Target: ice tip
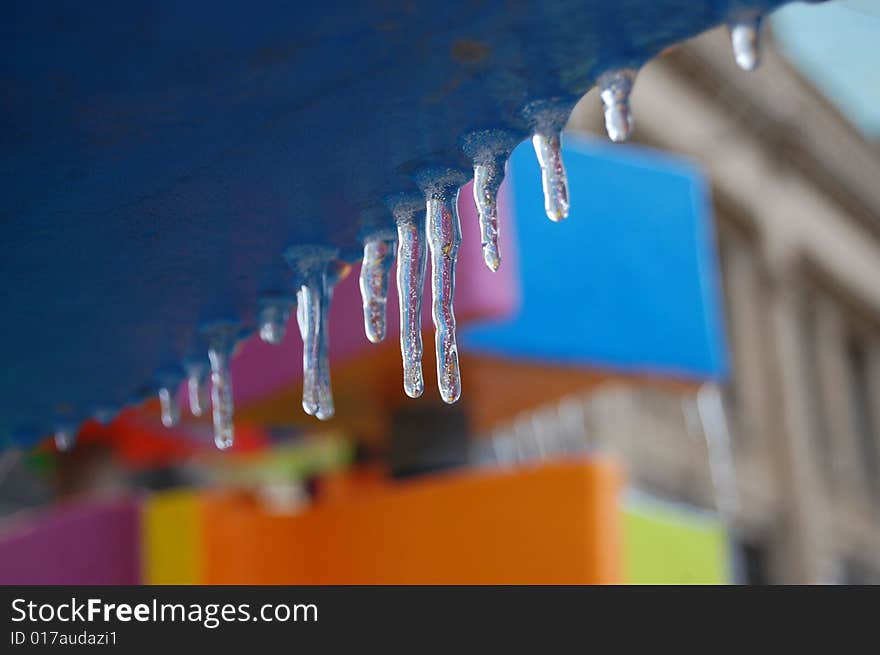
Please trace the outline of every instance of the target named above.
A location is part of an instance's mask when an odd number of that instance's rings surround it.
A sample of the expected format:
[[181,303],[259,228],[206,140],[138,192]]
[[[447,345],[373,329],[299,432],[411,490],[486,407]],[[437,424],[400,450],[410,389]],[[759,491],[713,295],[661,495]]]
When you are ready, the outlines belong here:
[[570,205],[567,176],[562,157],[561,146],[561,132],[547,133],[536,132],[531,138],[541,171],[545,211],[548,218],[554,222],[560,222],[568,217]]
[[[421,373],[421,369],[419,369],[418,379],[405,380],[404,389],[405,394],[410,398],[416,399],[421,397],[424,393],[424,382]],[[413,376],[414,379],[417,376]]]
[[374,308],[369,309],[370,317],[367,321],[376,325],[375,328],[366,330],[366,336],[369,342],[373,344],[379,344],[385,339],[385,329],[384,324],[379,327],[379,319],[376,318],[378,310]]
[[265,343],[273,345],[279,345],[283,342],[286,332],[286,324],[290,314],[295,305],[295,300],[279,294],[273,294],[261,298],[258,303],[259,339]]
[[205,365],[200,362],[191,361],[186,364],[186,378],[187,394],[190,411],[193,416],[198,417],[202,416],[205,410],[206,402],[203,381],[205,370]]
[[389,280],[395,252],[395,235],[391,233],[379,232],[365,239],[359,283],[362,299],[365,335],[371,343],[380,343],[386,337],[386,310]]
[[483,258],[487,266],[492,272],[496,272],[500,265],[498,206],[497,198],[499,189],[503,181],[505,164],[504,160],[495,160],[483,163],[475,163],[474,170],[474,178],[473,195],[478,212]]
[[335,414],[334,408],[330,408],[326,409],[321,407],[314,414],[315,418],[322,421],[327,421],[333,418]]
[[497,248],[493,247],[489,244],[483,245],[483,258],[486,265],[493,273],[499,271],[501,260]]
[[759,46],[761,16],[754,14],[732,19],[729,24],[730,37],[735,61],[739,68],[745,71],[755,71],[760,63]]
[[601,101],[603,106],[606,131],[610,139],[614,142],[624,142],[633,134],[634,122],[630,104],[630,98],[637,71],[630,68],[622,68],[608,71],[602,74],[598,80]]
[[310,416],[315,416],[318,410],[318,406],[317,402],[312,400],[308,400],[304,398],[302,401],[302,406],[304,413]]
[[571,110],[571,103],[555,98],[547,98],[531,101],[521,110],[522,116],[532,128],[532,144],[536,154],[541,171],[546,216],[553,222],[560,222],[569,216],[569,192],[566,172],[563,161],[561,149],[562,132]]
[[167,428],[171,428],[178,424],[180,417],[179,408],[173,386],[162,386],[158,391],[160,406],[161,421],[163,426]]
[[75,445],[76,441],[76,432],[68,427],[57,428],[53,436],[55,446],[58,451],[64,453],[71,451]]
[[440,389],[441,398],[445,404],[454,404],[459,401],[461,394],[461,387],[459,383],[458,385],[450,386]]
[[259,332],[260,340],[271,345],[278,345],[282,343],[284,335],[283,329],[277,324],[273,322],[268,321],[261,324]]

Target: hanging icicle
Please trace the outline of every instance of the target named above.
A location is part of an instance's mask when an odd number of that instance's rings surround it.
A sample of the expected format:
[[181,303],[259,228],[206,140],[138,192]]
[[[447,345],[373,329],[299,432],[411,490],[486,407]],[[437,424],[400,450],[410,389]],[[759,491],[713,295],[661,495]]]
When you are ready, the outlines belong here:
[[760,59],[759,41],[762,22],[762,17],[760,13],[753,11],[745,11],[733,15],[728,22],[728,27],[735,60],[738,66],[744,71],[753,71],[758,67]]
[[461,386],[454,309],[455,272],[461,239],[461,229],[457,206],[460,187],[464,181],[465,177],[451,170],[426,172],[421,177],[421,185],[426,195],[426,232],[431,262],[432,315],[435,327],[436,363],[439,389],[441,397],[446,403],[454,403],[460,398]]
[[365,239],[363,259],[359,282],[363,306],[365,334],[371,343],[378,343],[384,340],[386,332],[386,309],[390,271],[394,260],[395,240],[393,234],[380,232]]
[[412,398],[420,397],[424,390],[422,367],[423,346],[421,330],[421,312],[427,260],[427,247],[425,231],[425,200],[402,196],[396,198],[389,204],[397,224],[397,272],[396,277],[398,293],[400,322],[400,344],[403,366],[403,384],[405,393]]
[[603,106],[606,130],[610,139],[615,142],[622,142],[629,138],[633,130],[634,123],[630,106],[630,96],[634,83],[637,71],[630,68],[623,68],[608,71],[602,74],[597,81],[600,91],[600,96]]
[[211,395],[215,445],[222,450],[230,448],[234,441],[234,405],[231,374],[229,368],[229,363],[240,329],[236,323],[219,323],[206,328],[204,332],[209,348],[208,353],[211,371]]

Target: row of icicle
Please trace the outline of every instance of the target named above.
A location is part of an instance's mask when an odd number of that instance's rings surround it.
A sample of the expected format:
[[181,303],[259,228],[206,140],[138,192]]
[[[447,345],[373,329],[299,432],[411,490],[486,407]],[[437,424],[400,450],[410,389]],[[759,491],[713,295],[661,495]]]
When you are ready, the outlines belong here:
[[[384,340],[386,329],[386,306],[389,277],[396,250],[404,393],[414,399],[424,392],[422,369],[421,305],[428,255],[431,261],[432,316],[435,328],[437,378],[441,397],[447,404],[459,400],[461,388],[453,304],[457,255],[461,239],[457,202],[462,180],[441,178],[421,183],[427,200],[417,204],[404,198],[389,203],[397,225],[396,234],[382,233],[366,238],[360,280],[366,338],[375,344]],[[303,342],[303,410],[308,414],[325,421],[335,414],[329,376],[328,341],[328,311],[335,284],[347,274],[349,267],[335,259],[336,251],[327,247],[292,248],[285,255],[297,277],[296,299],[283,297],[263,298],[259,308],[259,336],[265,343],[278,344],[283,340],[287,319],[294,310]],[[233,398],[229,363],[238,334],[238,325],[224,322],[205,329],[211,384],[210,400],[216,448],[227,449],[234,443]],[[511,148],[470,153],[474,158],[474,198],[478,211],[483,259],[492,272],[500,268],[499,233],[496,197]],[[532,141],[541,171],[545,210],[549,220],[560,221],[569,213],[568,186],[561,153],[561,125],[555,120],[543,120],[536,115]],[[637,70],[625,67],[605,72],[597,79],[608,137],[617,143],[628,139],[634,127],[629,101]],[[728,22],[735,61],[743,70],[754,70],[758,63],[758,39],[762,16],[755,10],[738,15]],[[208,406],[203,382],[207,371],[202,363],[189,363],[186,368],[186,386],[191,414],[202,417]],[[162,425],[172,428],[181,418],[173,382],[158,388]],[[68,427],[56,429],[55,442],[59,450],[68,451],[75,443],[75,430]]]

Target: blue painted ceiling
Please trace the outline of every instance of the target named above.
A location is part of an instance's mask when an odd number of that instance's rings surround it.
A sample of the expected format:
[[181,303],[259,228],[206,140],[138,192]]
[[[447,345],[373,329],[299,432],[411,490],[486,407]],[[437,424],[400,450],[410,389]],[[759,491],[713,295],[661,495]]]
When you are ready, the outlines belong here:
[[[471,170],[460,140],[475,129],[503,128],[522,140],[530,131],[521,111],[532,100],[550,100],[566,113],[604,70],[619,65],[638,66],[668,46],[724,21],[731,9],[743,5],[770,8],[780,3],[676,0],[341,1],[321,2],[157,0],[147,3],[79,2],[4,3],[0,32],[2,194],[0,198],[0,362],[0,433],[27,440],[52,429],[59,420],[79,422],[100,408],[113,409],[153,391],[159,376],[177,373],[185,356],[204,356],[198,327],[208,320],[235,319],[250,330],[258,294],[290,284],[281,252],[293,244],[333,244],[347,257],[357,257],[363,231],[392,221],[382,199],[391,193],[417,191],[412,176],[426,166]],[[530,243],[529,248],[553,248],[552,244]]]

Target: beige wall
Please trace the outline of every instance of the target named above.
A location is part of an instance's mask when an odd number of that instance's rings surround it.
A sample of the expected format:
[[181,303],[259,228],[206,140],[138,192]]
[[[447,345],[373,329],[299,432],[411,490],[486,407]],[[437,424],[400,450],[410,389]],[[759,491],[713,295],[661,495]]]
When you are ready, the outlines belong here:
[[[880,453],[880,160],[880,150],[863,139],[770,48],[766,48],[760,71],[748,75],[734,68],[723,30],[698,38],[681,51],[652,62],[639,74],[633,98],[638,142],[693,158],[709,176],[715,197],[734,374],[724,395],[731,429],[730,465],[735,477],[736,504],[728,519],[743,540],[759,540],[769,548],[773,582],[829,582],[843,579],[848,562],[880,573],[880,495],[869,485],[863,422],[858,420],[847,343],[853,333],[858,334],[868,372],[867,411],[873,424],[874,453]],[[691,501],[714,502],[709,453],[696,445],[681,422],[658,418],[632,402],[624,427],[625,401],[619,401],[620,418],[606,420],[605,428],[639,480]],[[601,114],[594,91],[573,112],[569,129],[600,132]]]

